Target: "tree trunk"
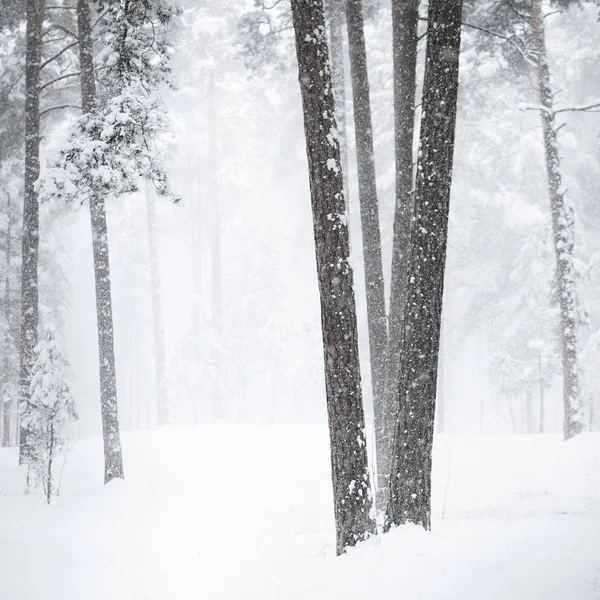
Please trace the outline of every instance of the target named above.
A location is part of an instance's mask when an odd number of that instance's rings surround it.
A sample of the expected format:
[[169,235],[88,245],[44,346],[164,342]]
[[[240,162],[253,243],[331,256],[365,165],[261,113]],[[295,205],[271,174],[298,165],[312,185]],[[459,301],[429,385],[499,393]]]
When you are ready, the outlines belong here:
[[291,0],[303,109],[321,309],[326,391],[330,437],[337,555],[374,532],[374,524],[370,516],[371,496],[361,389],[353,274],[349,262],[348,228],[344,197],[339,145],[334,134],[336,127],[322,0]]
[[539,384],[539,433],[545,433],[545,403],[542,370],[541,355],[538,355]]
[[385,365],[385,355],[387,344],[387,324],[385,308],[385,297],[376,180],[369,87],[362,6],[362,0],[347,0],[346,9],[354,114],[359,196],[361,220],[365,277],[371,373],[376,441],[383,428],[383,396]]
[[[96,298],[99,356],[100,389],[105,468],[105,484],[115,478],[124,478],[123,469],[118,414],[113,328],[113,322],[106,209],[104,197],[99,194],[95,194],[90,200],[90,205]],[[81,80],[82,109],[85,115],[93,111],[96,93],[90,18],[90,10],[88,0],[77,0],[77,10]]]
[[386,374],[383,405],[383,429],[376,433],[378,482],[378,509],[385,510],[389,496],[389,478],[393,432],[399,404],[397,396],[399,382],[403,327],[407,288],[407,269],[410,246],[411,217],[414,203],[413,188],[413,144],[415,121],[415,96],[416,80],[419,0],[393,0],[392,5],[395,150],[396,185],[388,330],[388,344],[386,354]]
[[554,97],[550,83],[541,0],[533,0],[531,18],[534,48],[537,59],[537,80],[540,104],[543,108],[540,111],[542,121],[546,168],[552,221],[552,227],[556,264],[556,273],[560,310],[560,335],[563,371],[563,393],[564,411],[563,432],[565,440],[569,439],[583,431],[583,421],[578,377],[576,321],[577,301],[575,286],[575,273],[573,261],[573,211],[565,205],[560,166],[553,101]]
[[462,0],[430,0],[429,8],[426,64],[423,97],[423,109],[414,211],[410,242],[411,252],[408,267],[407,307],[405,313],[405,329],[400,360],[400,380],[398,388],[399,409],[396,421],[390,482],[390,497],[387,526],[411,522],[429,529],[431,525],[431,483],[432,449],[443,292],[450,193],[452,174],[457,102]]
[[10,446],[12,437],[13,421],[16,429],[18,418],[18,406],[13,407],[14,400],[10,399],[6,402],[7,391],[10,384],[11,370],[10,361],[12,346],[10,341],[11,337],[10,325],[11,319],[10,300],[10,280],[12,265],[12,218],[11,195],[7,192],[7,224],[6,247],[6,266],[4,298],[4,318],[6,325],[5,337],[3,341],[3,349],[4,355],[2,376],[2,380],[0,388],[0,444],[3,446]]
[[[19,397],[21,402],[28,403],[30,396],[31,370],[34,358],[34,352],[38,339],[38,315],[39,311],[38,292],[39,217],[38,196],[34,186],[40,172],[39,150],[40,134],[40,116],[39,112],[40,96],[39,88],[42,44],[42,28],[45,6],[45,0],[27,0],[26,11],[26,87],[25,110],[25,160],[22,253],[21,294],[20,364]],[[19,463],[27,462],[30,452],[27,428],[20,428]]]
[[50,440],[48,460],[47,481],[46,492],[47,490],[47,502],[49,505],[51,501],[52,487],[52,469],[55,444],[54,427],[52,424],[50,427]]
[[342,167],[345,197],[348,206],[349,200],[348,152],[347,139],[346,114],[345,85],[344,60],[343,35],[344,5],[345,0],[329,0],[328,7],[331,45],[330,43],[331,61],[332,82],[336,111],[336,119],[340,149],[340,158]]
[[[437,432],[441,434],[445,433],[445,426],[446,398],[445,373],[446,369],[445,360],[445,354],[444,350],[445,346],[445,341],[444,336],[445,328],[442,322],[442,327],[440,335],[440,342],[438,366],[438,388],[436,404]],[[482,401],[482,414],[483,412],[483,399]]]
[[533,412],[533,392],[531,388],[526,389],[525,404],[525,432],[528,434],[534,433],[534,428],[533,421],[534,417]]
[[221,320],[221,237],[219,185],[217,173],[219,163],[218,156],[217,127],[217,111],[215,93],[215,74],[213,69],[209,74],[208,97],[209,158],[210,164],[210,194],[212,210],[212,280],[211,291],[212,319],[214,334],[212,353],[213,366],[212,397],[212,414],[214,419],[223,419],[225,415],[225,408],[222,396],[221,385],[221,354],[220,350]]
[[166,375],[166,358],[165,343],[164,320],[159,266],[159,247],[157,231],[155,197],[150,191],[147,182],[146,187],[146,201],[150,266],[151,289],[154,333],[156,390],[157,396],[157,422],[158,426],[168,423],[168,393]]

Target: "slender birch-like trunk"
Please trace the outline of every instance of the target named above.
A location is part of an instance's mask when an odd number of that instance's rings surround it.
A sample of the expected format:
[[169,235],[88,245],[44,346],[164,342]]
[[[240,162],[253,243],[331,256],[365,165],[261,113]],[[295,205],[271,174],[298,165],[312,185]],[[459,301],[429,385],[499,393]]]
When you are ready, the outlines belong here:
[[545,39],[544,23],[541,0],[533,0],[531,10],[531,20],[535,57],[537,64],[537,79],[543,134],[554,247],[556,262],[556,275],[560,312],[560,338],[563,372],[563,399],[564,409],[563,432],[565,441],[584,431],[579,383],[577,337],[577,298],[573,258],[574,236],[574,224],[572,210],[565,205],[564,191],[562,184],[555,117],[553,106],[554,95],[551,86]]

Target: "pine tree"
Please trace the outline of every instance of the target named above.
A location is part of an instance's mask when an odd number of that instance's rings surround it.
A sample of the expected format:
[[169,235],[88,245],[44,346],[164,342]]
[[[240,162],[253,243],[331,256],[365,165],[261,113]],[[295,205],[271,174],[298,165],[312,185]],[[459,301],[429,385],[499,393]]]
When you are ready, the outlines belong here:
[[[38,338],[38,317],[39,309],[38,286],[39,222],[38,195],[34,185],[40,174],[39,148],[40,132],[40,83],[42,40],[42,30],[45,8],[45,0],[27,0],[26,16],[25,115],[25,159],[23,223],[22,244],[20,359],[20,402],[27,402],[31,380],[31,368],[34,352]],[[26,429],[20,428],[20,462],[26,462],[31,449]]]
[[372,500],[367,458],[365,428],[362,402],[353,275],[349,262],[348,230],[343,190],[343,177],[340,166],[340,152],[337,137],[329,58],[324,21],[322,0],[292,0],[292,9],[304,118],[320,297],[326,389],[330,436],[337,554],[343,553],[346,547],[354,545],[375,530],[370,514]]
[[20,407],[21,425],[26,434],[29,446],[26,461],[29,471],[28,479],[31,485],[43,484],[48,505],[54,491],[53,478],[53,464],[58,454],[65,451],[69,435],[69,424],[77,418],[74,400],[71,394],[68,371],[69,367],[52,326],[48,325],[44,330],[44,338],[37,344],[31,372],[32,376],[29,401],[22,403]]
[[419,0],[393,0],[392,5],[393,63],[395,166],[395,200],[389,309],[384,388],[381,411],[380,426],[376,431],[379,508],[384,508],[387,502],[393,427],[398,406],[397,392],[400,374],[400,358],[407,289],[407,269],[410,246],[410,229],[414,197],[413,192],[413,143],[415,123],[415,100],[419,6]]
[[373,140],[373,133],[364,29],[364,22],[362,0],[347,0],[346,9],[354,114],[359,196],[361,220],[366,293],[368,330],[376,439],[381,439],[383,428],[383,393],[385,370],[385,355],[387,343],[387,327],[382,259],[382,252]]
[[458,86],[458,75],[461,29],[462,0],[431,0],[429,5],[427,50],[423,97],[423,116],[421,126],[415,200],[413,214],[414,224],[411,231],[407,286],[407,305],[404,317],[405,331],[400,358],[399,409],[395,425],[387,527],[410,522],[430,529],[432,451],[438,362],[450,192],[452,177]]

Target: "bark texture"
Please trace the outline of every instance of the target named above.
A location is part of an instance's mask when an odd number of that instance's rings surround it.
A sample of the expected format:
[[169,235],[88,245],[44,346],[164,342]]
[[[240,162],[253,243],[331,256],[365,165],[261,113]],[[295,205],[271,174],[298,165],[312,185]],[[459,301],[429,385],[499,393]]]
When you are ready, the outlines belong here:
[[413,185],[413,146],[415,119],[415,101],[419,7],[419,0],[392,0],[394,113],[395,119],[395,160],[396,182],[388,332],[382,425],[376,431],[378,486],[378,508],[383,510],[387,504],[393,430],[399,403],[397,398],[400,370],[400,359],[407,288],[407,267],[410,248],[411,218],[414,204]]
[[323,15],[322,0],[291,0],[303,108],[321,309],[326,391],[329,423],[336,532],[336,550],[338,555],[374,531],[374,523],[370,517],[371,500],[361,388],[353,275],[349,262],[348,229],[345,208],[339,146],[336,136],[335,112]]
[[545,34],[541,0],[533,0],[531,18],[534,48],[537,65],[537,80],[540,104],[543,108],[540,112],[542,120],[546,167],[552,224],[552,229],[556,262],[556,278],[558,290],[560,313],[560,337],[563,371],[563,395],[564,409],[563,432],[565,439],[569,439],[583,431],[583,420],[578,375],[576,318],[577,304],[573,258],[573,212],[565,205],[564,192],[562,185],[553,99],[545,40]]
[[159,246],[156,219],[156,199],[149,189],[147,184],[146,193],[146,208],[148,232],[151,290],[153,316],[155,369],[157,401],[157,423],[160,427],[168,422],[168,392],[166,374],[166,358],[163,308],[159,264]]
[[358,182],[366,292],[368,329],[375,427],[379,431],[383,426],[383,395],[385,368],[385,355],[387,343],[387,326],[379,219],[369,86],[364,31],[362,0],[347,0],[346,9],[354,114]]
[[[105,467],[105,484],[115,478],[124,478],[118,414],[113,323],[108,238],[105,199],[99,194],[95,194],[90,200],[90,206],[95,283],[99,357],[100,391]],[[81,83],[82,107],[84,114],[89,113],[94,110],[96,92],[89,4],[88,0],[77,0],[77,10]]]
[[[40,99],[40,75],[42,40],[42,29],[45,6],[45,0],[27,0],[26,9],[26,62],[25,133],[25,163],[22,250],[20,358],[19,394],[20,402],[29,403],[30,396],[31,370],[34,358],[34,350],[38,341],[38,326],[39,310],[38,287],[39,223],[38,196],[34,186],[40,174],[39,148],[40,136],[40,117],[39,113]],[[26,462],[30,452],[26,428],[20,428],[19,463]]]
[[387,526],[411,522],[430,529],[432,450],[444,276],[446,255],[449,203],[452,175],[457,102],[462,0],[431,0],[429,5],[427,50],[423,97],[423,114],[421,126],[415,200],[410,241],[411,250],[408,268],[408,285],[398,391],[399,407],[395,428],[390,485],[390,497]]

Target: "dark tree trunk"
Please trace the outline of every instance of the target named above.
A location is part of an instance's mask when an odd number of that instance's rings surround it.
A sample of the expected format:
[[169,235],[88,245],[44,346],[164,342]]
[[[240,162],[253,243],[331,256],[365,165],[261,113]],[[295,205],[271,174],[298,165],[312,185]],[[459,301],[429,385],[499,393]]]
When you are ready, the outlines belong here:
[[168,393],[166,375],[166,362],[164,320],[159,265],[159,247],[157,231],[155,197],[150,191],[148,185],[146,189],[146,205],[149,249],[152,307],[153,313],[155,370],[157,402],[157,422],[158,426],[168,423]]
[[[115,478],[124,478],[118,415],[111,290],[108,239],[105,200],[100,194],[94,194],[90,201],[97,316],[101,405],[105,466],[105,484]],[[81,80],[82,109],[85,115],[93,111],[96,93],[90,18],[90,10],[88,0],[77,0],[77,10]]]
[[553,103],[554,96],[551,87],[545,40],[544,25],[541,0],[533,0],[531,18],[534,48],[537,59],[537,80],[540,104],[544,108],[540,111],[542,122],[545,157],[552,222],[553,241],[556,261],[556,274],[560,311],[560,335],[563,371],[563,391],[564,413],[563,430],[565,440],[583,432],[583,421],[578,376],[576,321],[577,303],[573,257],[573,212],[565,206],[564,192],[562,185],[555,118]]
[[413,144],[415,120],[415,94],[416,82],[419,0],[392,0],[394,102],[395,130],[395,157],[396,185],[388,332],[388,344],[386,356],[386,373],[383,406],[383,428],[376,432],[378,479],[378,507],[384,509],[388,500],[389,477],[393,431],[399,404],[397,396],[400,371],[400,358],[407,287],[407,269],[410,246],[411,219],[414,200],[413,189]]
[[342,168],[346,203],[349,204],[349,189],[346,114],[344,58],[343,35],[344,7],[345,0],[329,0],[326,7],[329,15],[332,83],[336,110],[336,118],[340,147],[340,157]]
[[462,0],[429,0],[428,36],[423,98],[423,108],[414,211],[410,242],[411,252],[408,269],[407,307],[405,313],[405,327],[400,362],[400,379],[398,389],[399,409],[395,426],[390,487],[388,526],[411,522],[430,529],[432,450],[438,363],[450,193],[452,174],[457,102]]
[[354,545],[374,531],[374,523],[370,517],[371,499],[361,388],[353,275],[349,262],[348,233],[338,141],[332,133],[336,127],[322,0],[291,0],[303,108],[316,252],[317,270],[320,294],[327,404],[330,436],[333,487],[337,542],[336,547],[337,554],[343,553],[346,547]]
[[383,398],[385,355],[387,343],[387,328],[380,228],[379,223],[371,112],[362,5],[362,0],[347,0],[346,9],[354,114],[359,197],[360,207],[367,306],[367,314],[375,428],[378,433],[383,427]]
[[[25,117],[25,160],[22,253],[21,294],[20,364],[19,397],[21,402],[28,403],[30,396],[31,370],[38,338],[38,265],[39,243],[39,213],[38,196],[34,186],[40,172],[39,150],[40,134],[40,117],[39,113],[40,97],[40,75],[42,40],[42,28],[45,5],[45,0],[27,0],[26,11],[26,80]],[[21,428],[20,433],[19,456],[20,463],[26,462],[30,453],[27,429]]]

